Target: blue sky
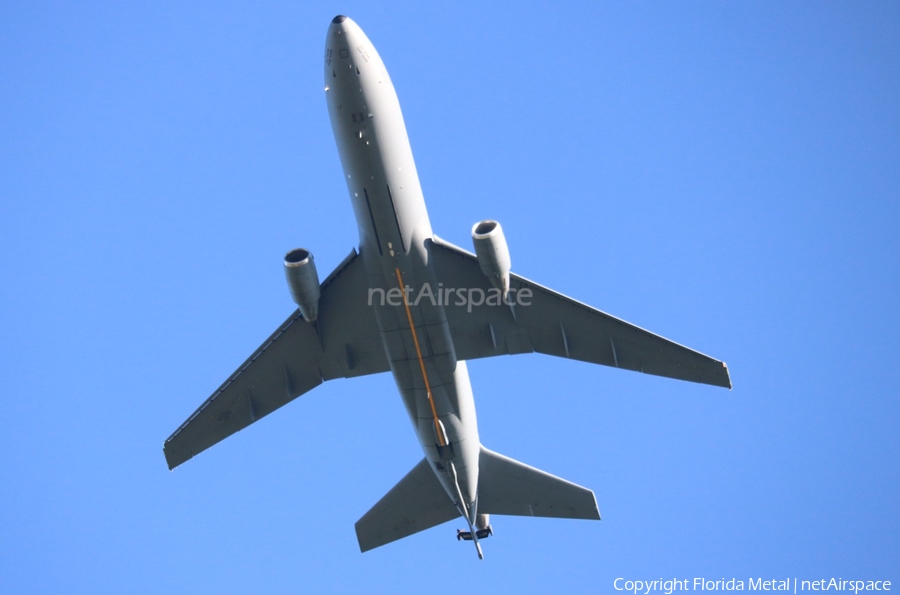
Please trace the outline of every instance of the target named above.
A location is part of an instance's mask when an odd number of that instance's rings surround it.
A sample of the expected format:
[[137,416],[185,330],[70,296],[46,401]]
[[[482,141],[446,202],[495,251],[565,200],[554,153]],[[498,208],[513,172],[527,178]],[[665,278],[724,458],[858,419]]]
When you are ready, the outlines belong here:
[[[613,579],[795,577],[900,581],[900,322],[900,9],[896,3],[457,3],[199,3],[98,3],[88,6],[34,2],[0,5],[0,354],[5,419],[0,444],[0,592],[140,593],[419,592],[431,587],[492,592],[614,592]],[[282,254],[299,245],[313,250],[323,277],[356,245],[357,234],[325,108],[321,61],[328,22],[338,12],[352,16],[377,46],[398,90],[434,229],[441,237],[468,248],[471,224],[487,217],[503,222],[516,272],[729,363],[735,388],[729,391],[534,355],[469,363],[484,445],[595,490],[603,522],[497,517],[481,563],[449,524],[361,555],[352,524],[422,457],[389,375],[328,383],[174,471],[167,471],[161,443],[293,309],[281,269]]]

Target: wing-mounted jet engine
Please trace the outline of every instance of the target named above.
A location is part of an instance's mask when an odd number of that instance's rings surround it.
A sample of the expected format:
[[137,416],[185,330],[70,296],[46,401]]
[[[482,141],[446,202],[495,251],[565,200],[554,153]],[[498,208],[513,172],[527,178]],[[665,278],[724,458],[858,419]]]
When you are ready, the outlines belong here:
[[510,285],[510,275],[511,261],[508,246],[501,225],[495,220],[485,220],[475,224],[472,229],[472,235],[474,247],[480,269],[491,281],[494,286],[502,292],[504,300],[506,300]]
[[320,296],[320,287],[313,255],[307,249],[298,248],[286,253],[284,260],[284,267],[286,278],[292,298],[299,308],[304,318],[310,322],[315,321],[318,314],[318,304]]

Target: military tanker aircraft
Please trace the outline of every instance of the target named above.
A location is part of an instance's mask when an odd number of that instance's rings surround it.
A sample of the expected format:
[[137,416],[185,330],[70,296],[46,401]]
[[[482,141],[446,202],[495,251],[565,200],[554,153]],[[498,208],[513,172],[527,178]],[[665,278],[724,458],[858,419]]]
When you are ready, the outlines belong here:
[[723,363],[602,312],[511,272],[510,255],[501,224],[488,219],[472,227],[474,254],[440,239],[432,231],[397,95],[381,57],[360,27],[346,16],[336,16],[328,28],[324,64],[324,88],[332,126],[359,232],[359,245],[320,284],[312,253],[302,248],[288,252],[283,262],[288,286],[298,309],[164,442],[164,453],[170,470],[328,380],[391,372],[425,457],[354,525],[363,552],[462,516],[468,527],[455,533],[458,540],[473,541],[479,558],[483,558],[480,541],[493,534],[488,515],[515,515],[600,520],[600,513],[592,491],[489,450],[481,444],[466,360],[503,355],[540,353],[677,379],[731,388],[728,367]]

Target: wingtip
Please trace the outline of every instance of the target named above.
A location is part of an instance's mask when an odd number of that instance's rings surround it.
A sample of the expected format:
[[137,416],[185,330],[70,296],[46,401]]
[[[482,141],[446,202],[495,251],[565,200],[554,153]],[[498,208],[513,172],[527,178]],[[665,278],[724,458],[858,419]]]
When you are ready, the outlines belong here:
[[176,453],[172,452],[171,450],[167,450],[166,446],[168,445],[168,442],[164,443],[163,450],[167,465],[168,469],[172,472],[176,467],[193,457],[182,458],[176,457]]

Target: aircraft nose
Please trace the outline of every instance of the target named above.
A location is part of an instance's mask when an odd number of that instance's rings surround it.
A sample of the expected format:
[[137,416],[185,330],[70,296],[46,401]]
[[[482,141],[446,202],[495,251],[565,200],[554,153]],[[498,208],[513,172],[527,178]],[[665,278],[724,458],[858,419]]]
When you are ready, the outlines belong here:
[[329,30],[332,35],[352,35],[358,28],[354,21],[345,15],[337,15],[332,19]]
[[338,15],[333,18],[329,28],[329,35],[333,49],[354,47],[364,41],[365,35],[356,23],[350,18],[344,15]]

